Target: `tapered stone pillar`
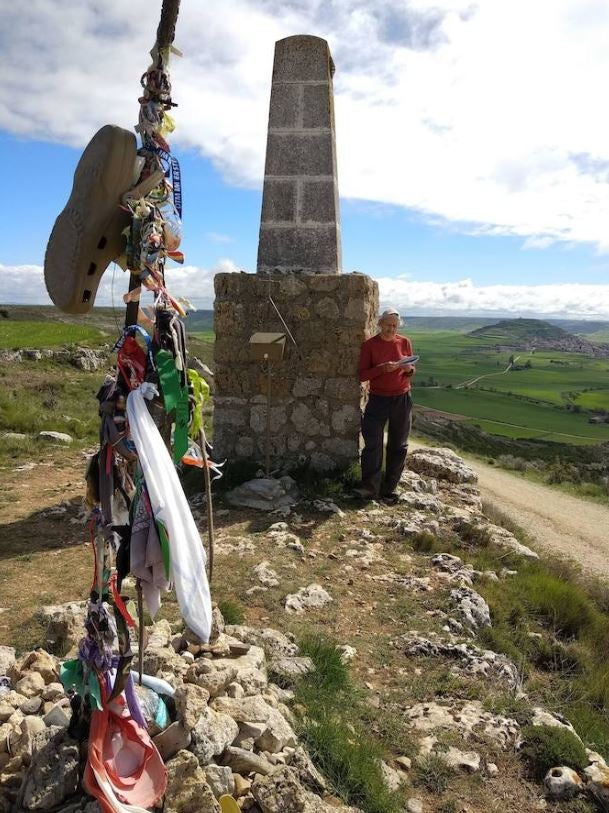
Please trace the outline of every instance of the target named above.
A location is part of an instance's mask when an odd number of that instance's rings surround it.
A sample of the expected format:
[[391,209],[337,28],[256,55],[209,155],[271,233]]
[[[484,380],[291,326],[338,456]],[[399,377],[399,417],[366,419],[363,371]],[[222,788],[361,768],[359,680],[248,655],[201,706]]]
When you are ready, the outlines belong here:
[[285,332],[286,323],[295,342],[288,340],[283,360],[272,365],[271,452],[273,466],[299,465],[324,470],[345,467],[358,459],[362,392],[356,372],[361,344],[374,329],[378,303],[378,285],[362,274],[342,274],[332,84],[333,65],[327,42],[314,36],[295,36],[276,42],[257,267],[257,274],[225,273],[215,276],[214,326],[215,338],[214,453],[230,460],[246,459],[261,462],[265,459],[268,380],[268,368],[251,358],[248,341],[255,332]]
[[297,272],[314,273],[341,273],[341,252],[332,78],[334,67],[327,42],[314,36],[293,36],[276,42],[272,82],[262,210],[257,265],[257,273]]

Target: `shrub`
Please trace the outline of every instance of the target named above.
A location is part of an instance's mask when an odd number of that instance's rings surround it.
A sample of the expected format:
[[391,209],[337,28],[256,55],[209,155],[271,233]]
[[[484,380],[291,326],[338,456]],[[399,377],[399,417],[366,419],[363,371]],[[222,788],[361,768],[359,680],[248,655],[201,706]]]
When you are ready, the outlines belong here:
[[231,624],[238,625],[243,623],[245,619],[245,615],[243,607],[239,604],[230,600],[226,600],[219,602],[218,606],[226,624]]
[[418,531],[409,541],[415,551],[426,553],[434,552],[438,549],[438,541],[435,535],[428,531]]
[[535,612],[551,625],[558,633],[568,637],[575,637],[593,630],[598,620],[598,613],[583,589],[574,584],[562,581],[552,574],[538,570],[533,570],[522,575],[521,585],[525,602]]
[[526,763],[532,777],[538,781],[542,781],[548,771],[552,768],[558,766],[568,766],[577,771],[582,771],[587,766],[588,762],[584,746],[578,738],[566,728],[551,726],[528,726],[522,729],[523,744],[520,750],[520,756]]
[[429,791],[433,793],[439,794],[445,791],[454,772],[442,757],[436,754],[429,754],[421,758],[416,762],[415,769],[415,777],[416,783],[422,785]]

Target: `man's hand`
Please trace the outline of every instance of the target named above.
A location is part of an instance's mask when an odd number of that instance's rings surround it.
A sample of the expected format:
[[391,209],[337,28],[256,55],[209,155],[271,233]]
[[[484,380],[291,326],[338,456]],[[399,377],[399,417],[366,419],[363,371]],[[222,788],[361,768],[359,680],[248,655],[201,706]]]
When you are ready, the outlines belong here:
[[388,373],[393,372],[400,367],[399,363],[395,361],[390,361],[379,365],[380,370],[384,373]]
[[415,366],[410,364],[408,365],[403,366],[403,372],[406,377],[411,377],[415,374],[416,370]]

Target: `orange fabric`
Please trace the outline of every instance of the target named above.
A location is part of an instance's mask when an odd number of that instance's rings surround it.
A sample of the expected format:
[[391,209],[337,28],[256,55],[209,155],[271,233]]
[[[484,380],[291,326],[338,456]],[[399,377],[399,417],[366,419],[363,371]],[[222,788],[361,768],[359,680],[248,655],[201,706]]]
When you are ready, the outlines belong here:
[[131,718],[123,694],[108,704],[105,683],[101,680],[103,711],[92,711],[89,738],[88,759],[83,779],[83,785],[86,791],[97,799],[104,813],[116,813],[123,805],[113,805],[108,793],[103,791],[102,784],[108,783],[120,803],[142,808],[152,807],[161,799],[166,790],[167,772],[159,753],[146,731]]

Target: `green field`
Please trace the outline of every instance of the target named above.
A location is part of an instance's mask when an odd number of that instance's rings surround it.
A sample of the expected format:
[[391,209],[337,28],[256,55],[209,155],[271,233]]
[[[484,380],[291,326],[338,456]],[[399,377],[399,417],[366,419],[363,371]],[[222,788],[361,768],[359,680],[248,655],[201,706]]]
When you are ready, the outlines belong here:
[[15,321],[0,321],[0,349],[47,348],[70,344],[90,345],[92,346],[102,344],[111,340],[107,333],[85,324],[81,325],[57,322]]
[[[590,424],[587,410],[609,409],[609,360],[556,351],[515,352],[516,365],[523,366],[529,362],[531,369],[506,370],[512,353],[496,350],[491,330],[482,337],[473,337],[454,331],[418,331],[409,333],[415,352],[421,355],[414,384],[414,396],[417,404],[468,418],[488,432],[515,438],[542,438],[577,444],[609,441],[609,424]],[[581,411],[570,411],[574,406]]]
[[[591,444],[609,441],[609,424],[588,423],[595,410],[609,410],[609,358],[594,358],[579,354],[545,350],[514,352],[517,368],[505,372],[512,353],[496,350],[496,342],[506,343],[506,333],[491,327],[477,336],[470,336],[465,332],[484,327],[485,319],[416,318],[406,320],[405,332],[412,340],[415,351],[421,356],[414,384],[414,396],[417,404],[454,415],[477,425],[493,434],[514,438],[540,438],[575,444]],[[0,349],[55,347],[68,344],[112,344],[120,329],[123,311],[97,307],[87,316],[69,316],[49,307],[3,306],[0,322]],[[189,338],[189,352],[209,364],[213,364],[213,312],[197,311],[187,316],[186,327]],[[33,424],[28,407],[19,417],[15,394],[7,395],[1,406],[3,428]],[[590,323],[589,338],[607,332],[607,323]],[[563,322],[560,327],[585,334],[585,322]],[[515,326],[527,329],[526,319]]]

